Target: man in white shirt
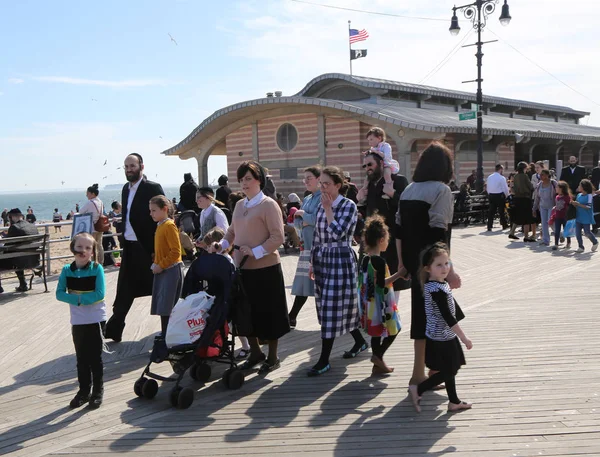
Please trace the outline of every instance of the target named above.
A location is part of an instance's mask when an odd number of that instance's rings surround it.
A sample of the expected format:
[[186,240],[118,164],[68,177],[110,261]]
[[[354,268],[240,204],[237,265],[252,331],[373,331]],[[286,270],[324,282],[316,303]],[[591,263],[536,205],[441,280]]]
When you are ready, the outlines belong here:
[[501,225],[503,230],[508,228],[505,213],[505,206],[506,198],[509,194],[509,190],[506,179],[503,175],[503,166],[499,163],[495,168],[496,171],[487,178],[487,189],[489,201],[489,211],[487,225],[487,231],[492,231],[493,224],[496,212],[499,212]]

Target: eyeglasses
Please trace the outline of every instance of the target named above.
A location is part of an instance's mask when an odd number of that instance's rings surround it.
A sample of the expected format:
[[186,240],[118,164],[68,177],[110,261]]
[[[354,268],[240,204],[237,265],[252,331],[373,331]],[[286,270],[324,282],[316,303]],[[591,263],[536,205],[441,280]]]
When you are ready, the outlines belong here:
[[321,182],[319,183],[321,187],[327,188],[333,184],[332,182]]

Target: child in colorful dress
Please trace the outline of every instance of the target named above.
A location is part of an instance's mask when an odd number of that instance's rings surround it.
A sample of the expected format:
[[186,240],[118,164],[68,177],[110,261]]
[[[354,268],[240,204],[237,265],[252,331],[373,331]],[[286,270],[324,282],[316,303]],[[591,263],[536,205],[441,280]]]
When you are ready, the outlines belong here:
[[[399,173],[399,164],[392,156],[392,150],[390,144],[386,142],[386,136],[384,130],[378,127],[373,127],[368,132],[366,137],[371,150],[365,152],[365,154],[374,153],[378,154],[383,160],[384,165],[383,174],[385,184],[389,185],[393,185],[392,175]],[[389,195],[384,194],[383,198],[389,198]]]
[[76,259],[70,264],[63,266],[56,291],[57,300],[68,303],[70,307],[70,311],[73,339],[77,361],[77,375],[80,389],[70,403],[70,408],[77,408],[88,402],[91,409],[99,408],[103,400],[103,371],[102,352],[104,347],[103,334],[106,319],[105,288],[104,271],[102,265],[95,261],[96,240],[88,233],[79,233],[72,238],[70,248]]
[[577,195],[576,199],[571,201],[571,205],[573,205],[577,208],[576,219],[576,237],[579,247],[576,252],[580,253],[584,252],[584,248],[582,234],[582,230],[592,243],[591,251],[596,251],[598,248],[598,241],[592,233],[589,226],[595,224],[593,209],[593,199],[594,189],[590,180],[586,179],[582,179],[578,188],[579,195]]
[[173,211],[171,201],[161,194],[152,198],[149,205],[151,218],[159,225],[155,234],[154,243],[155,251],[153,263],[151,267],[154,277],[152,293],[151,314],[161,316],[161,338],[165,337],[171,311],[181,296],[183,284],[183,273],[182,250],[178,229],[171,218]]
[[472,404],[459,400],[456,391],[455,377],[461,366],[466,364],[460,341],[470,350],[473,345],[470,339],[466,336],[458,323],[464,316],[453,297],[451,289],[446,280],[450,270],[449,250],[445,244],[438,242],[423,251],[421,258],[421,281],[424,293],[426,318],[426,348],[425,361],[426,365],[432,372],[429,378],[418,385],[409,385],[409,393],[413,404],[417,412],[421,412],[420,403],[421,395],[444,382],[449,401],[448,411],[453,412],[471,408]]
[[366,219],[363,235],[363,239],[366,253],[360,264],[358,283],[359,303],[361,315],[361,326],[371,337],[371,343],[373,355],[371,359],[373,365],[372,374],[388,374],[394,370],[384,362],[383,357],[400,331],[401,325],[393,288],[389,286],[400,277],[398,272],[391,276],[385,260],[380,253],[386,250],[389,242],[389,231],[382,216],[374,215]]

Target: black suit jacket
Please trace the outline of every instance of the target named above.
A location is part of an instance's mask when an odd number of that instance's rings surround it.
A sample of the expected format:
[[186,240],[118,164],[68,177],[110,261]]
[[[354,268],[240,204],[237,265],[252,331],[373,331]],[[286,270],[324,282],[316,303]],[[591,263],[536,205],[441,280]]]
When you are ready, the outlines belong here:
[[563,168],[561,172],[560,179],[567,182],[572,192],[575,194],[579,185],[581,180],[585,178],[585,167],[578,165],[575,168],[574,172],[571,171],[569,166]]
[[[35,225],[24,220],[22,220],[11,225],[8,230],[6,238],[36,235],[40,234]],[[29,268],[37,266],[39,262],[39,255],[35,255],[31,256],[9,259],[4,259],[4,265],[16,268]]]
[[596,189],[598,189],[600,185],[600,167],[595,167],[592,171],[592,175],[591,179],[592,183]]
[[[368,188],[366,213],[367,217],[377,213],[383,216],[390,232],[390,240],[387,250],[380,254],[385,260],[392,274],[396,273],[398,266],[397,250],[393,236],[395,225],[396,227],[395,218],[398,207],[400,196],[409,183],[404,175],[392,175],[395,191],[393,197],[389,199],[383,199],[383,187],[385,182],[383,177],[377,181],[370,181]],[[408,284],[405,280],[399,279],[394,284],[394,290],[402,290],[408,288]]]
[[154,253],[154,235],[156,231],[157,225],[150,216],[149,209],[149,202],[152,197],[165,194],[160,184],[147,180],[145,176],[141,180],[132,202],[131,208],[128,207],[129,183],[125,184],[122,191],[122,212],[123,230],[125,230],[125,223],[126,219],[129,215],[131,225],[135,233],[138,240],[146,252],[150,254]]

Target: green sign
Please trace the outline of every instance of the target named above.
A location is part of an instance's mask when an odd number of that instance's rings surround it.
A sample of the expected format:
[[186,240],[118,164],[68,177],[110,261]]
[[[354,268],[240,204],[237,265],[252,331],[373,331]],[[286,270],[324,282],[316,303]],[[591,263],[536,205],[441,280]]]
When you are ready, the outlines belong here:
[[460,121],[467,120],[476,119],[477,114],[476,111],[469,111],[471,112],[460,113],[459,115],[459,119]]

